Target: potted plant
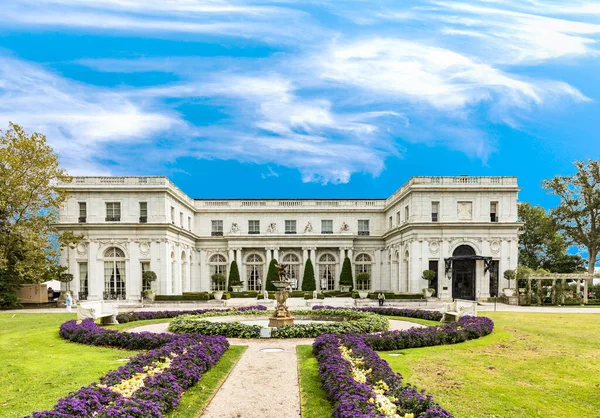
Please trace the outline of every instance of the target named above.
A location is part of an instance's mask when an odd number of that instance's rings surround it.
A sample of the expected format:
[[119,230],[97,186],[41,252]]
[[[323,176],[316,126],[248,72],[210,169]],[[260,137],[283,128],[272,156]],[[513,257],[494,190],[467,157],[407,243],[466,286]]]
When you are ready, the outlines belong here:
[[505,296],[509,297],[514,296],[514,290],[510,285],[510,281],[516,278],[516,274],[515,270],[506,270],[503,274],[504,278],[508,280],[508,287],[503,289]]
[[233,260],[231,264],[230,272],[229,277],[229,286],[233,292],[241,292],[243,289],[243,281],[240,280],[239,270],[238,269],[237,264],[235,260]]
[[144,271],[142,274],[142,281],[144,290],[142,292],[142,296],[145,301],[150,302],[154,302],[155,298],[155,293],[151,288],[150,290],[151,283],[157,280],[157,276],[155,272],[151,271]]
[[359,296],[362,300],[368,297],[369,290],[370,286],[370,274],[366,272],[360,272],[356,277]]
[[[221,273],[216,273],[211,276],[212,280],[213,280],[214,288],[218,289],[222,289],[225,287],[226,279],[225,275]],[[213,292],[213,295],[216,300],[221,300],[223,295],[223,291],[221,290],[217,290]]]
[[424,289],[423,290],[424,296],[430,298],[428,297],[432,297],[435,293],[436,289],[432,287],[431,283],[435,278],[437,273],[433,270],[424,270],[422,274],[422,279],[426,280],[428,283],[428,287]]

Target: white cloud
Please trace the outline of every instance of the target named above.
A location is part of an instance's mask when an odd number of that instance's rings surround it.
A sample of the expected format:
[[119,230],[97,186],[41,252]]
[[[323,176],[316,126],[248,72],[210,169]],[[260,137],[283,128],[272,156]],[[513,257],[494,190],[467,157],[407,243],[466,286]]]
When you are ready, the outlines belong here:
[[117,149],[131,143],[147,141],[151,136],[164,131],[182,131],[186,125],[176,113],[147,109],[135,103],[117,92],[88,86],[70,81],[43,69],[20,60],[2,56],[0,60],[0,120],[5,127],[9,120],[19,124],[30,130],[46,134],[50,143],[58,153],[64,166],[74,174],[105,174],[109,171],[99,160],[113,158],[111,154],[106,152],[104,147],[109,144]]

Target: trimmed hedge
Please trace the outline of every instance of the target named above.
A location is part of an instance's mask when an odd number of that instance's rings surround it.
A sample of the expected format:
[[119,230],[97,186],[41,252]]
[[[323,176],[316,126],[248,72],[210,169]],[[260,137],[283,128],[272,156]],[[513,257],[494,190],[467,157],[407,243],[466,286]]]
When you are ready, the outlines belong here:
[[308,291],[312,292],[312,291],[316,290],[316,284],[314,270],[312,262],[310,258],[308,258],[305,263],[303,276],[301,288],[302,291]]
[[260,305],[252,306],[234,308],[216,309],[201,309],[180,311],[164,311],[142,312],[131,312],[117,315],[116,318],[119,323],[125,323],[144,320],[172,318],[183,315],[199,315],[209,313],[219,313],[233,311],[237,312],[256,311],[264,311],[268,308]]
[[[384,293],[386,300],[418,300],[425,299],[424,295],[420,293],[415,294],[411,293],[405,294],[401,294],[382,292],[369,292],[367,299],[377,299],[378,293]],[[351,295],[352,298],[356,299],[360,298],[358,291],[353,291]]]
[[420,309],[387,307],[354,307],[350,308],[344,307],[336,307],[324,305],[316,305],[311,309],[316,310],[327,309],[325,310],[340,309],[375,313],[381,315],[405,317],[416,318],[435,321],[441,321],[443,314],[438,311],[433,311]]

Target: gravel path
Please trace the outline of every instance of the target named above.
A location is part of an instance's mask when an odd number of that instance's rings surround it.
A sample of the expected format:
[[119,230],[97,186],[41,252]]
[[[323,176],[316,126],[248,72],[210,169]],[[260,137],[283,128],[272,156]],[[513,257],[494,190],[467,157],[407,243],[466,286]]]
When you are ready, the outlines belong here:
[[[233,345],[245,345],[249,347],[235,366],[202,415],[203,418],[292,418],[301,416],[297,358],[296,345],[309,345],[313,343],[314,339],[237,339],[231,338],[227,340]],[[126,332],[167,332],[168,323],[144,325],[130,329]],[[402,330],[414,327],[423,327],[423,325],[399,320],[390,320],[390,330]],[[274,352],[267,352],[270,348]]]

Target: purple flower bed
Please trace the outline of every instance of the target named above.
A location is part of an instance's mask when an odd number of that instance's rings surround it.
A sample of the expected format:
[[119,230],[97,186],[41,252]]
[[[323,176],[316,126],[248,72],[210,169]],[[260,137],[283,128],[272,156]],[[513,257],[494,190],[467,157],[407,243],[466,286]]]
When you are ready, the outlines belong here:
[[[158,417],[178,405],[182,393],[200,380],[202,374],[212,367],[228,348],[229,344],[225,337],[194,334],[179,335],[144,333],[123,333],[113,330],[107,330],[97,326],[91,318],[80,322],[68,321],[59,328],[61,337],[79,343],[133,349],[150,349],[150,351],[139,354],[133,358],[125,365],[104,375],[98,383],[93,383],[74,392],[59,400],[51,411],[34,412],[30,418],[59,417],[63,418],[96,416],[129,418]],[[157,374],[147,376],[143,379],[144,385],[127,397],[109,388],[126,381],[139,373],[145,373],[144,368],[167,359],[171,361],[168,368]]]
[[494,325],[493,321],[486,317],[481,317],[463,316],[457,322],[422,328],[413,328],[401,331],[387,331],[377,334],[362,335],[366,344],[373,349],[381,351],[449,344],[454,344],[481,337],[489,334],[493,331]]
[[119,323],[125,323],[143,320],[159,319],[168,318],[173,318],[180,315],[191,314],[203,314],[211,312],[231,311],[234,310],[242,312],[253,310],[267,310],[266,306],[258,305],[252,306],[222,309],[202,309],[179,311],[167,311],[145,312],[131,312],[117,315],[116,318]]
[[319,305],[313,307],[314,310],[325,309],[339,309],[354,310],[358,311],[376,313],[381,315],[398,316],[423,319],[427,320],[438,321],[442,319],[443,314],[437,311],[433,311],[405,308],[383,307],[355,307],[351,308],[345,307],[336,307]]
[[[432,418],[453,417],[450,413],[444,410],[434,402],[432,397],[417,389],[412,386],[402,384],[402,377],[394,372],[385,361],[378,356],[376,352],[366,345],[361,335],[352,334],[338,335],[332,334],[319,336],[313,345],[313,351],[319,363],[319,374],[325,391],[332,404],[333,412],[331,417],[340,418],[369,417],[385,417],[384,413],[380,412],[372,400],[376,398],[374,388],[380,380],[385,382],[388,388],[384,394],[389,397],[395,397],[396,412],[401,416],[407,413],[414,413],[415,417],[426,418]],[[340,349],[342,345],[352,350],[352,357],[362,358],[365,369],[372,369],[367,375],[366,383],[359,383],[352,377],[352,364],[342,356]]]

